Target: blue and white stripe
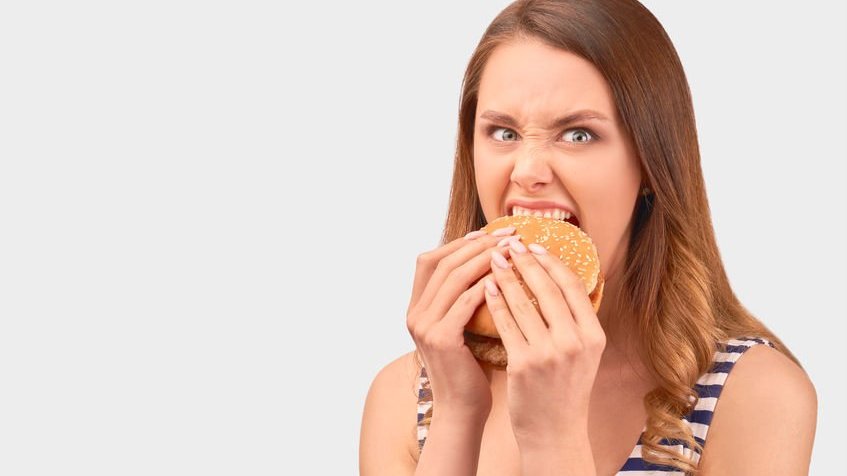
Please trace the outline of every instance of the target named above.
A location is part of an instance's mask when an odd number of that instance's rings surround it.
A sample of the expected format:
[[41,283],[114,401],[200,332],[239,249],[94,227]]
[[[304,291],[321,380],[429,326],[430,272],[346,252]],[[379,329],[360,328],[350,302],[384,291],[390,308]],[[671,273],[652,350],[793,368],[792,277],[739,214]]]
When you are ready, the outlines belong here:
[[[704,445],[718,399],[731,369],[744,352],[755,345],[763,344],[775,347],[770,341],[761,337],[741,337],[736,339],[730,339],[724,342],[725,347],[715,352],[712,368],[698,379],[694,387],[699,397],[694,409],[681,419],[691,428],[694,438],[700,445]],[[645,427],[635,447],[624,465],[617,474],[627,476],[684,476],[683,472],[671,467],[648,463],[642,459],[642,439]],[[421,424],[423,417],[433,404],[431,390],[425,369],[422,368],[415,387],[418,395],[417,416],[417,434],[419,451],[423,450],[429,426]],[[695,461],[699,461],[700,453],[690,448],[684,441],[663,439],[659,443]]]

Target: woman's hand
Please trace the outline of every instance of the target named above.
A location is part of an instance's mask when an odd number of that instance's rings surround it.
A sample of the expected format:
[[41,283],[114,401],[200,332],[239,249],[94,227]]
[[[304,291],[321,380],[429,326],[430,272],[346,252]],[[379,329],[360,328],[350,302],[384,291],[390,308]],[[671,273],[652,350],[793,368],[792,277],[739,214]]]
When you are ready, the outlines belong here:
[[562,445],[587,437],[587,425],[590,396],[605,344],[605,336],[581,279],[560,260],[535,243],[530,245],[531,254],[517,237],[510,242],[512,262],[523,280],[535,296],[541,310],[541,316],[519,283],[515,272],[502,254],[492,251],[490,265],[496,279],[485,278],[487,289],[496,292],[496,297],[486,291],[485,299],[508,355],[507,376],[507,398],[512,427],[517,441],[522,448],[536,448]]
[[491,409],[492,398],[487,377],[464,341],[464,329],[477,307],[484,302],[482,276],[490,272],[490,253],[504,236],[514,233],[514,227],[508,227],[500,231],[496,230],[490,234],[478,230],[418,257],[411,300],[407,313],[407,327],[424,361],[433,396],[433,405],[440,409],[435,412],[450,412],[457,416],[470,416],[485,419]]

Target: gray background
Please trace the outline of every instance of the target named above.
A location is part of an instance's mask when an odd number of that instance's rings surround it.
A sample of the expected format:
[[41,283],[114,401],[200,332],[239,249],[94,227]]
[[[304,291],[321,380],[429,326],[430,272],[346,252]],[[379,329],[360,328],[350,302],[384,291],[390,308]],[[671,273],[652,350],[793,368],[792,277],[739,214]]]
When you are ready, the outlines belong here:
[[[447,204],[461,80],[466,62],[485,27],[508,2],[195,2],[170,0],[146,2],[4,2],[0,13],[0,474],[356,474],[360,416],[371,379],[385,364],[414,347],[404,322],[417,254],[437,246]],[[679,51],[692,89],[711,208],[721,251],[736,294],[802,359],[818,390],[820,413],[811,474],[836,474],[845,442],[845,227],[847,36],[845,2],[711,2],[707,5],[658,0],[644,2],[664,25]],[[789,224],[808,233],[787,233]]]

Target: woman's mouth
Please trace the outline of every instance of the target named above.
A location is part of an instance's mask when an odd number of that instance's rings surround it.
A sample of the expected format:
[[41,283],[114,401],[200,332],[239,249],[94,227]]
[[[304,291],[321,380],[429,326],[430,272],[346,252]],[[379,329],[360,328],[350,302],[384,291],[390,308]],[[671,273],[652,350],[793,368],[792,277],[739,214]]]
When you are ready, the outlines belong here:
[[535,216],[555,219],[568,222],[575,226],[579,227],[580,222],[576,216],[566,210],[554,208],[546,209],[531,209],[518,206],[514,206],[508,211],[508,215],[513,216]]

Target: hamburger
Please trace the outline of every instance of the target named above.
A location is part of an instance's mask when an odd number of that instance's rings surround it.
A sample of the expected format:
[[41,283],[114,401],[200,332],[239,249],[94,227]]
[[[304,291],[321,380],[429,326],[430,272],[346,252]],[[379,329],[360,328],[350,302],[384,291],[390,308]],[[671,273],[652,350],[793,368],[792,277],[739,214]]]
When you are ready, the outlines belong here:
[[[605,280],[600,274],[600,264],[596,248],[589,236],[575,225],[566,221],[536,216],[517,216],[511,215],[497,218],[481,228],[487,233],[510,225],[516,227],[515,236],[524,244],[537,243],[546,249],[548,253],[559,258],[581,279],[595,311],[599,310]],[[464,329],[464,339],[476,359],[504,369],[508,363],[507,355],[486,303],[483,302],[475,311]],[[542,316],[537,299],[524,282],[517,268],[512,266],[520,284],[535,307]],[[506,259],[511,263],[511,256]]]

